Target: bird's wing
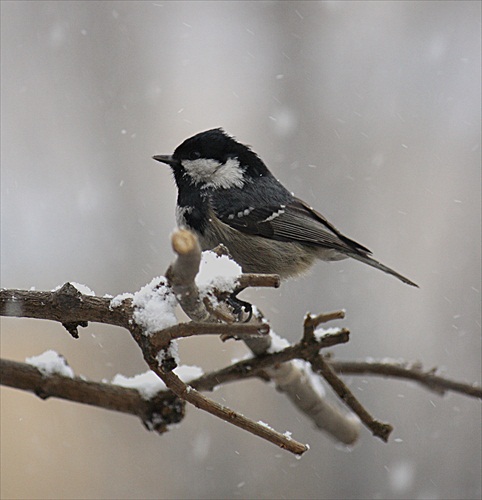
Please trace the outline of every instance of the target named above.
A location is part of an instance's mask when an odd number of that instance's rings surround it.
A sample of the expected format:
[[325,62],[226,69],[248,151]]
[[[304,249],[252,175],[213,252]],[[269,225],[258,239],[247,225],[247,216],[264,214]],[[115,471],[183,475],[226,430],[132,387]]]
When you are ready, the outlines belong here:
[[291,197],[286,203],[259,207],[250,207],[243,209],[234,210],[222,213],[215,210],[216,216],[222,221],[238,231],[280,241],[298,242],[306,245],[322,247],[335,250],[394,276],[412,286],[419,287],[414,282],[371,257],[371,251],[365,247],[343,235],[319,213],[299,199]]
[[314,210],[301,200],[294,197],[285,204],[281,204],[258,207],[251,207],[231,213],[216,214],[222,222],[239,231],[281,241],[295,241],[303,244],[334,249],[347,254],[361,254],[367,256],[371,253],[368,249],[343,235],[319,213]]

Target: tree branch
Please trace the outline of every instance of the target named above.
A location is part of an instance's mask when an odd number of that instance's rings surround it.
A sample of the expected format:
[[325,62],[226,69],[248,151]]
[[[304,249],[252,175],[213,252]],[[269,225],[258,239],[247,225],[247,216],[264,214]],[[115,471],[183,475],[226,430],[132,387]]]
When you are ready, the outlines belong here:
[[430,390],[442,395],[449,391],[457,392],[472,397],[482,399],[482,388],[474,384],[465,383],[448,379],[436,374],[436,368],[424,372],[420,363],[410,363],[395,361],[346,361],[330,360],[329,363],[336,372],[342,375],[381,375],[387,377],[400,378],[415,381]]
[[[185,230],[179,230],[172,234],[172,246],[177,255],[176,259],[169,268],[166,275],[179,303],[185,312],[191,319],[203,322],[215,322],[219,320],[219,315],[211,313],[202,300],[195,282],[195,278],[198,272],[201,258],[201,250],[197,239],[193,233]],[[248,431],[296,454],[302,454],[308,449],[306,446],[255,422],[207,398],[191,387],[185,385],[175,374],[158,369],[151,355],[143,350],[145,358],[152,370],[157,373],[175,394],[199,408]],[[250,331],[256,333],[270,331],[265,321],[242,325]],[[233,335],[231,326],[223,325],[222,330],[226,329],[229,336]],[[212,325],[208,324],[206,331],[212,330]],[[248,280],[242,285],[247,286]]]
[[[323,376],[328,383],[343,401],[351,408],[360,419],[372,432],[376,436],[387,442],[389,436],[393,429],[391,425],[376,420],[371,415],[358,400],[342,380],[338,377],[322,355],[317,354],[309,354],[307,360],[311,363],[313,370]],[[304,323],[304,328],[303,341],[308,342],[312,339],[316,338],[315,331],[316,327],[324,320],[324,316],[313,317],[307,313]]]
[[[211,390],[218,385],[254,376],[271,381],[317,426],[344,443],[354,443],[359,433],[359,422],[328,402],[320,392],[309,366],[293,360],[303,360],[311,364],[312,369],[323,376],[339,396],[377,436],[386,440],[392,426],[375,420],[349,390],[337,374],[371,374],[413,380],[440,394],[450,390],[482,399],[482,391],[480,387],[450,380],[437,375],[434,370],[425,371],[417,364],[410,365],[394,362],[337,361],[320,355],[319,350],[349,341],[349,331],[342,329],[333,329],[329,332],[316,330],[321,323],[345,317],[343,311],[306,317],[302,339],[297,344],[283,348],[274,334],[269,335],[269,325],[260,311],[256,309],[249,323],[239,323],[222,301],[231,293],[213,288],[207,297],[199,293],[195,281],[202,253],[196,238],[188,231],[178,231],[173,234],[173,248],[178,256],[167,272],[169,284],[182,308],[193,321],[172,326],[148,335],[135,320],[136,308],[129,297],[116,305],[109,299],[84,295],[68,282],[54,293],[19,290],[0,290],[0,315],[54,320],[60,322],[74,337],[78,337],[78,327],[93,321],[127,328],[140,348],[149,367],[164,381],[170,392],[161,392],[149,401],[142,398],[136,390],[56,375],[44,376],[33,366],[11,361],[1,361],[1,384],[33,392],[43,398],[57,397],[139,416],[148,428],[164,432],[170,423],[180,421],[184,414],[184,400],[189,403],[294,453],[302,454],[308,447],[253,421],[205,397],[198,391]],[[201,377],[187,385],[171,371],[175,366],[174,358],[161,355],[176,338],[212,334],[242,339],[253,353],[254,357]],[[271,275],[246,275],[239,276],[233,290],[238,293],[248,286],[279,286],[279,277]],[[227,252],[219,246],[216,251],[221,255]]]
[[[337,440],[345,444],[353,444],[359,437],[359,422],[351,415],[343,412],[329,401],[318,389],[315,381],[306,367],[302,367],[291,360],[296,359],[308,360],[313,356],[318,355],[320,349],[349,341],[349,331],[345,329],[340,329],[335,333],[327,334],[318,338],[303,339],[300,343],[286,348],[279,352],[268,354],[273,348],[271,336],[262,338],[256,337],[245,339],[244,341],[256,357],[255,359],[265,359],[266,365],[264,375],[275,382],[277,389],[281,392],[285,393],[292,403],[320,429],[325,431]],[[257,321],[263,321],[262,314],[258,311]],[[334,319],[341,316],[337,312],[334,317],[328,316],[327,320]]]
[[85,295],[80,292],[70,283],[65,283],[61,288],[53,292],[7,289],[0,290],[0,316],[19,317],[51,320],[66,324],[72,324],[90,321],[128,328],[133,311],[130,299],[124,301],[120,307],[110,308],[111,299]]
[[183,309],[193,321],[205,322],[211,320],[211,316],[200,297],[198,288],[195,283],[195,278],[198,272],[201,259],[201,249],[198,241],[195,235],[189,231],[182,229],[173,233],[171,240],[173,250],[177,253],[177,258],[168,269],[166,273],[166,277],[178,301]]
[[162,375],[163,380],[172,391],[182,399],[192,404],[198,408],[208,412],[232,424],[245,430],[297,455],[301,455],[308,450],[307,446],[294,440],[288,435],[282,434],[266,426],[256,422],[207,398],[199,392],[184,383],[172,372]]
[[[359,424],[352,416],[346,415],[330,403],[326,399],[316,388],[305,370],[301,369],[292,362],[266,367],[266,375],[275,382],[277,389],[287,395],[294,405],[312,420],[317,427],[326,431],[343,443],[351,444],[358,438]],[[174,282],[177,287],[179,303],[186,313],[192,320],[205,315],[199,314],[200,301],[196,300],[193,307],[192,297],[198,297],[199,293],[196,286],[194,266],[200,264],[200,249],[196,238],[190,233],[182,230],[174,233],[172,237],[174,250],[178,253],[176,261],[171,265],[167,274],[174,289]],[[259,356],[269,351],[271,347],[271,336],[242,338],[255,355]],[[238,278],[238,293],[250,282],[279,284],[279,277],[255,277],[251,275],[241,283]],[[261,312],[257,309],[249,324],[259,327],[267,324]],[[182,272],[182,278],[176,277],[176,269],[184,270],[191,265],[190,272]],[[216,254],[221,255],[227,255],[226,248],[218,247]],[[321,318],[320,322],[340,317],[339,313],[332,317]],[[185,299],[183,294],[184,290],[190,290]],[[318,352],[321,347],[315,345],[314,349]],[[344,331],[347,339],[349,333]],[[212,321],[212,316],[207,321]]]
[[234,324],[193,322],[181,323],[155,333],[151,337],[151,342],[158,347],[163,347],[167,341],[193,336],[202,335],[224,335],[228,334],[233,337],[241,338],[259,335],[260,336],[269,334],[269,324],[263,324],[241,323]]
[[301,342],[274,353],[265,352],[259,355],[233,364],[223,369],[206,374],[191,382],[192,386],[199,390],[211,391],[217,386],[245,378],[260,377],[267,379],[266,369],[297,359],[303,359],[312,352],[317,352],[321,349],[348,342],[349,338],[349,331],[345,329],[340,329],[337,333],[329,334],[321,338],[316,340],[310,345],[306,345]]
[[111,384],[88,381],[78,377],[72,378],[57,374],[43,375],[36,367],[23,363],[0,359],[0,384],[10,387],[32,392],[42,399],[53,397],[94,406],[123,413],[138,416],[149,430],[154,430],[159,433],[167,432],[169,424],[179,423],[184,417],[185,407],[183,401],[167,391],[160,393],[154,398],[147,400],[142,397],[136,389],[126,388]]

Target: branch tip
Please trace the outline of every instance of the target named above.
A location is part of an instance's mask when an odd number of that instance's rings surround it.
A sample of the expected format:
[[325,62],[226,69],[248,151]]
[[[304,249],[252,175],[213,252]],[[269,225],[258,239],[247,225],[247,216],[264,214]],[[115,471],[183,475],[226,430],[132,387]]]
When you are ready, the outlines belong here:
[[392,425],[374,420],[371,424],[370,428],[371,428],[373,435],[379,438],[384,442],[388,442],[389,437],[393,430],[394,429]]
[[195,251],[199,249],[199,244],[197,239],[195,235],[191,232],[185,229],[180,229],[175,231],[172,235],[171,240],[173,250],[179,255],[185,255],[191,252]]

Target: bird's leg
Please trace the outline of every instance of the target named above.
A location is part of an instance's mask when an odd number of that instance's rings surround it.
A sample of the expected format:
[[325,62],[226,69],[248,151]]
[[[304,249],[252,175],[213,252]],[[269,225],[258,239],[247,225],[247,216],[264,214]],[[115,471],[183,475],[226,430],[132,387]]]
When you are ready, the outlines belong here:
[[237,295],[241,290],[229,295],[226,301],[233,309],[233,313],[237,316],[239,321],[241,321],[244,312],[248,314],[248,317],[243,322],[247,323],[251,320],[253,312],[251,304],[238,298]]

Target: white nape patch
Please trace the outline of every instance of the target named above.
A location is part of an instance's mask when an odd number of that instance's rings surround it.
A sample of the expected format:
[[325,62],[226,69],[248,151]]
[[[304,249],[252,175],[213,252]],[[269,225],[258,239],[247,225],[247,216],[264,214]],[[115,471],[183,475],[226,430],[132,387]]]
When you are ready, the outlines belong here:
[[276,218],[286,212],[285,211],[284,209],[287,207],[285,205],[281,205],[279,210],[268,217],[261,222],[268,222]]
[[213,159],[200,158],[195,160],[183,160],[182,164],[187,174],[191,177],[195,184],[202,184],[202,187],[220,189],[218,188],[227,189],[235,187],[242,187],[244,183],[244,171],[240,166],[239,161],[235,158],[230,158],[223,164]]

